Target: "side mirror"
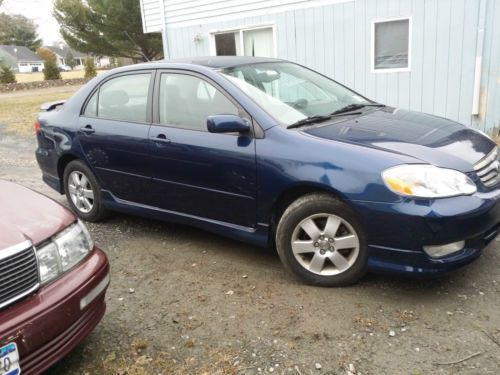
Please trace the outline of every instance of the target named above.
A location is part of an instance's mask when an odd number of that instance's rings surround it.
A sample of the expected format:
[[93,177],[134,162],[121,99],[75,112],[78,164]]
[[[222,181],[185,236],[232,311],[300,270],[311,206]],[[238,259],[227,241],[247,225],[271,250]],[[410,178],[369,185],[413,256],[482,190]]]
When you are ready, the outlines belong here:
[[235,115],[213,115],[207,117],[207,127],[209,132],[214,133],[247,133],[250,129],[250,125],[247,120]]

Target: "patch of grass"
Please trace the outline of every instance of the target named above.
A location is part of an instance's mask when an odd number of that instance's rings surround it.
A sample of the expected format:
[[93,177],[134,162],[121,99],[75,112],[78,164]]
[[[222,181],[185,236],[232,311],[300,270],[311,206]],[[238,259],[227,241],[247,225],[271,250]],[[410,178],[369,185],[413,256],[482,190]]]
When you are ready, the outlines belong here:
[[[0,124],[5,125],[6,127],[5,132],[19,134],[25,136],[34,135],[34,124],[36,120],[36,116],[39,111],[40,105],[44,103],[64,99],[68,99],[72,94],[72,92],[61,92],[40,94],[33,90],[29,95],[18,97],[0,97]],[[76,92],[78,87],[74,87]]]
[[[44,77],[43,72],[34,72],[32,73],[18,73],[16,74],[16,78],[17,82],[21,83],[22,82],[26,82],[43,81]],[[76,70],[78,71],[61,72],[62,79],[81,78],[83,78],[84,74],[84,70]]]
[[[20,83],[24,82],[28,82],[43,81],[44,77],[43,72],[35,72],[31,73],[16,73],[16,81]],[[83,70],[77,70],[65,72],[61,72],[62,79],[84,78],[85,71]],[[97,71],[97,75],[103,72],[105,71]]]

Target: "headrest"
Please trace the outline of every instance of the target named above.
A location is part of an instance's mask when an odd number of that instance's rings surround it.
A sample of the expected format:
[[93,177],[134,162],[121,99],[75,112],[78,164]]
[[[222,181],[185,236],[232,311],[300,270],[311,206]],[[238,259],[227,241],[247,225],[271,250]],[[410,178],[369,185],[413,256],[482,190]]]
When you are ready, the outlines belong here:
[[111,91],[106,91],[104,96],[101,93],[99,100],[99,104],[105,107],[111,107],[115,106],[124,105],[128,103],[129,101],[129,97],[127,93],[123,90],[109,90]]

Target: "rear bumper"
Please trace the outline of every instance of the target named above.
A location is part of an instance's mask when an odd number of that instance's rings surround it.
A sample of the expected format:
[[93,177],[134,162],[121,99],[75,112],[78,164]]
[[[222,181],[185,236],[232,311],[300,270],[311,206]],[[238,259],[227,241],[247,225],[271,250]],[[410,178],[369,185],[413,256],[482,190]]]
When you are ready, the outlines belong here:
[[[457,269],[473,261],[480,256],[482,249],[495,239],[499,231],[500,221],[500,188],[486,193],[477,193],[471,196],[464,196],[432,200],[408,200],[392,204],[368,202],[355,202],[355,208],[360,214],[367,233],[369,252],[369,269],[375,272],[406,274],[416,276],[438,276]],[[432,258],[424,252],[423,246],[447,244],[465,240],[465,248],[442,258]]]
[[[57,164],[58,158],[56,154],[53,149],[49,149],[38,147],[35,153],[36,159],[39,166],[43,174],[43,180],[51,187],[57,191],[61,194],[63,193],[63,186],[61,180],[58,176]],[[38,137],[42,137],[39,134]]]
[[[105,255],[101,250],[97,249],[83,262],[74,269],[59,279],[43,288],[37,293],[5,310],[0,312],[0,346],[10,342],[15,342],[19,350],[21,369],[23,373],[32,374],[40,374],[65,356],[91,332],[103,317],[106,307],[104,298],[109,279],[109,265]],[[94,298],[82,309],[82,301],[90,296]]]

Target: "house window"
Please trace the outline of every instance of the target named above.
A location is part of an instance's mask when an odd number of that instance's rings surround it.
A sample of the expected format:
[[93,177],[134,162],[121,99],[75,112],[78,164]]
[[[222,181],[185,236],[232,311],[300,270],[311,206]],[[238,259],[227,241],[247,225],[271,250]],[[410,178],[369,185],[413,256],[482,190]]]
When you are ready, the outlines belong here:
[[411,38],[411,18],[404,18],[381,21],[374,21],[372,25],[372,72],[398,72],[410,70],[411,48],[410,44]]
[[231,30],[212,33],[212,54],[219,56],[248,56],[271,57],[275,57],[274,26],[259,26],[257,27],[249,27],[236,30]]

